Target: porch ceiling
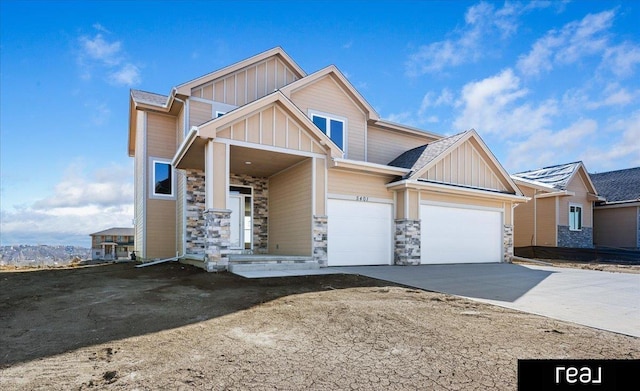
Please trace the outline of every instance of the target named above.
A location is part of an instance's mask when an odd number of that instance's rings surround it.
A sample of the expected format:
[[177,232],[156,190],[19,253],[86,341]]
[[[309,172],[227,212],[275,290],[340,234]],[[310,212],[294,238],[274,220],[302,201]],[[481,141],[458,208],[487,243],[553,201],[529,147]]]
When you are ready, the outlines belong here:
[[234,174],[248,175],[256,177],[268,177],[273,175],[308,158],[309,157],[262,150],[236,146],[230,146],[230,172]]

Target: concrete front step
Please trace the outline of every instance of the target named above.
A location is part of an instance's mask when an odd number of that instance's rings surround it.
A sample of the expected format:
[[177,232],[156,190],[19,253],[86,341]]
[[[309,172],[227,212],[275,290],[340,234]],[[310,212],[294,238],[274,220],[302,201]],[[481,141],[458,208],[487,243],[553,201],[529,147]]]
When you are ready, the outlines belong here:
[[314,261],[312,257],[296,256],[253,255],[230,255],[228,268],[231,273],[239,272],[262,271],[302,270],[312,270],[319,269],[318,261]]

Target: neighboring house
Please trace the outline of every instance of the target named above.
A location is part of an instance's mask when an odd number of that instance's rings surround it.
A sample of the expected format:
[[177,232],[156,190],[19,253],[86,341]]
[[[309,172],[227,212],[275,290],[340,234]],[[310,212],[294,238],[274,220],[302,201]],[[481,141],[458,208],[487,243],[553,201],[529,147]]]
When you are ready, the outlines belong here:
[[118,259],[129,258],[132,251],[134,251],[134,228],[111,228],[109,229],[90,234],[92,243],[91,248],[92,260],[114,260]]
[[135,160],[135,229],[137,253],[144,259],[165,258],[197,259],[197,265],[211,271],[226,267],[233,253],[307,256],[322,266],[486,262],[509,261],[512,254],[513,206],[527,200],[474,130],[446,137],[384,120],[334,65],[308,75],[280,48],[275,48],[173,88],[168,96],[135,90],[130,94],[129,153]]
[[593,205],[595,201],[601,200],[582,162],[574,162],[513,174],[511,177],[526,196],[532,200],[523,205],[519,205],[515,210],[515,247],[541,246],[546,247],[593,248]]
[[594,207],[594,245],[601,246],[636,249],[640,248],[640,167],[594,174],[589,174],[599,194],[604,197],[607,201],[599,202]]

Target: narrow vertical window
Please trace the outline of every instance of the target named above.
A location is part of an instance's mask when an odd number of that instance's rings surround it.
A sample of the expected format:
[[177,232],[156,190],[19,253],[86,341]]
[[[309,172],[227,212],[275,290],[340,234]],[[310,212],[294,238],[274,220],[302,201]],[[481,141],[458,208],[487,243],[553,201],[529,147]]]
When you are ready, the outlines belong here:
[[173,190],[172,169],[171,165],[167,163],[155,161],[153,163],[153,196],[173,196]]
[[570,205],[569,210],[569,226],[570,230],[577,231],[582,229],[582,207],[578,205]]

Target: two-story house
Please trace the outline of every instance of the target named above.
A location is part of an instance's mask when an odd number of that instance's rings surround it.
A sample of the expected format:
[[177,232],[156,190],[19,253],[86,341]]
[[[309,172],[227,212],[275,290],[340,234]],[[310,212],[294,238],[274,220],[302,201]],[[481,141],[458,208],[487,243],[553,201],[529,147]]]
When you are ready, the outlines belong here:
[[125,228],[115,227],[90,234],[91,240],[91,256],[93,260],[109,260],[126,259],[130,258],[131,254],[134,250],[134,228]]
[[168,95],[131,90],[128,151],[135,161],[135,239],[137,252],[143,259],[172,258],[188,259],[209,271],[225,268],[236,253],[310,257],[319,266],[489,262],[509,261],[513,253],[513,208],[527,200],[474,129],[447,137],[384,120],[334,65],[308,74],[278,47],[174,87]]

